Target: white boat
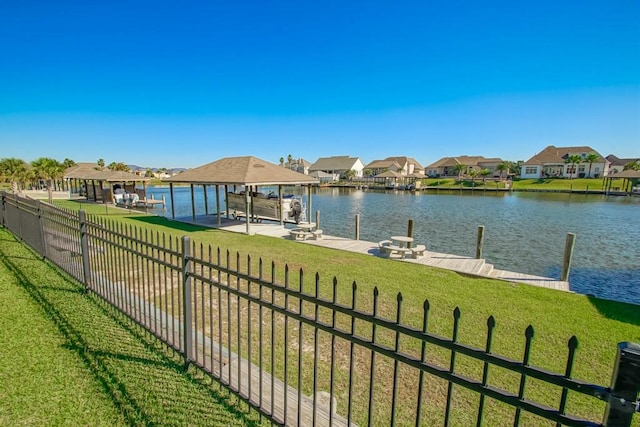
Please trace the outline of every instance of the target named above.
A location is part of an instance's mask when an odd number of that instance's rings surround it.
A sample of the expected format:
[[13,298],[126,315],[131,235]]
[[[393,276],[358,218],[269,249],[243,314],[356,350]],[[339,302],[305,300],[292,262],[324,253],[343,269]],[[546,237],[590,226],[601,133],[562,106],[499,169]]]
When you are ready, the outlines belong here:
[[[306,221],[306,216],[305,211],[306,207],[301,198],[298,198],[292,195],[285,195],[281,199],[276,195],[272,193],[266,195],[263,193],[253,193],[253,195],[248,197],[249,203],[249,210],[251,218],[260,220],[264,219],[276,221],[280,221],[282,212],[284,221],[298,223],[301,221]],[[247,217],[246,210],[245,192],[236,193],[230,192],[227,195],[227,210],[234,218]]]

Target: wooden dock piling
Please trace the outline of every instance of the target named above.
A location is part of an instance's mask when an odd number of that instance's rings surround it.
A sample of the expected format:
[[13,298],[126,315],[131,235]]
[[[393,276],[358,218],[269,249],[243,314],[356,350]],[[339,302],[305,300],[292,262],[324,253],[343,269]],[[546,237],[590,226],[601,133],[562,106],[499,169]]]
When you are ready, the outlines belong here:
[[563,264],[562,268],[561,277],[560,281],[568,281],[572,260],[576,237],[575,233],[567,233],[565,245]]
[[[407,237],[413,238],[413,234],[414,224],[413,219],[409,219],[408,222],[408,224]],[[408,248],[411,248],[412,244],[411,242],[408,242],[407,245]]]
[[476,249],[476,259],[481,259],[482,257],[483,246],[484,238],[484,233],[485,227],[481,225],[481,226],[478,227],[477,244]]

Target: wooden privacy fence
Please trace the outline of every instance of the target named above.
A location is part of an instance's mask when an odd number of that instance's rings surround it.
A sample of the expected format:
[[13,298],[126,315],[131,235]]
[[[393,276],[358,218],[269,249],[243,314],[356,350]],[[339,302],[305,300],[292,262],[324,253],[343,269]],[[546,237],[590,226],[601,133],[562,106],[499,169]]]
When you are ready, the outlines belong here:
[[458,308],[452,312],[450,337],[429,332],[430,304],[425,300],[421,312],[406,316],[402,293],[395,302],[382,304],[377,288],[364,299],[356,284],[341,287],[336,279],[326,285],[317,274],[309,276],[303,270],[291,271],[286,265],[281,271],[272,263],[189,241],[189,237],[177,238],[71,211],[2,193],[2,225],[86,286],[183,356],[187,364],[198,367],[275,424],[296,426],[397,425],[512,425],[630,426],[638,406],[637,398],[640,385],[640,345],[620,342],[611,387],[597,385],[571,378],[578,342],[576,336],[568,340],[566,349],[553,350],[566,360],[564,372],[553,372],[533,366],[530,359],[534,345],[534,327],[524,330],[522,358],[517,360],[493,353],[495,319],[487,318],[485,347],[479,348],[458,341],[462,315]]

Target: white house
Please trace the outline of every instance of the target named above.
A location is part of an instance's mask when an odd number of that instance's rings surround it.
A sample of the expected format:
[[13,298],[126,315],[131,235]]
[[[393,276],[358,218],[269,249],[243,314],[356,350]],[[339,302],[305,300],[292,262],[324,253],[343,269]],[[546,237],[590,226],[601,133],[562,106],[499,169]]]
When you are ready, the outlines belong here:
[[499,158],[486,158],[482,156],[473,156],[461,155],[463,156],[451,157],[444,157],[426,167],[426,174],[431,177],[450,176],[455,176],[460,175],[456,169],[460,165],[464,166],[463,174],[469,173],[471,171],[479,172],[484,169],[488,170],[490,175],[498,177],[497,166],[504,161]]
[[347,171],[351,170],[355,171],[355,177],[360,179],[363,175],[364,165],[360,158],[356,158],[347,156],[331,156],[333,157],[320,158],[308,168],[310,174],[315,171],[320,171],[334,175],[338,179],[347,177],[346,176]]
[[610,153],[606,158],[610,163],[609,170],[609,174],[614,174],[622,172],[627,164],[635,162],[640,162],[640,158],[636,158],[622,159]]
[[397,172],[404,176],[417,175],[424,175],[424,169],[414,158],[403,156],[398,156],[396,157],[388,157],[383,160],[375,160],[366,165],[364,168],[370,170],[372,175],[377,175],[387,171]]
[[[522,165],[521,174],[521,178],[533,178],[564,177],[568,178],[587,177],[594,178],[601,177],[608,174],[609,168],[609,161],[592,148],[587,146],[575,147],[561,147],[549,146],[532,157]],[[574,164],[566,162],[570,155],[579,155],[580,161]]]

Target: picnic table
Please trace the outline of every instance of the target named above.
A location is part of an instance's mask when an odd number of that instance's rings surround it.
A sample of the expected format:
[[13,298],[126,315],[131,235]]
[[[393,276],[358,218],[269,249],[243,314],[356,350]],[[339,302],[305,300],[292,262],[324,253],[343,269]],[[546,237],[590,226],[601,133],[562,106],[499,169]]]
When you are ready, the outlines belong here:
[[391,239],[396,245],[402,248],[410,246],[409,245],[409,243],[411,243],[415,240],[411,237],[405,236],[392,236]]
[[316,228],[316,223],[299,223],[296,228],[295,228],[290,231],[290,235],[296,240],[305,240],[308,238],[321,239],[322,237],[323,231]]

